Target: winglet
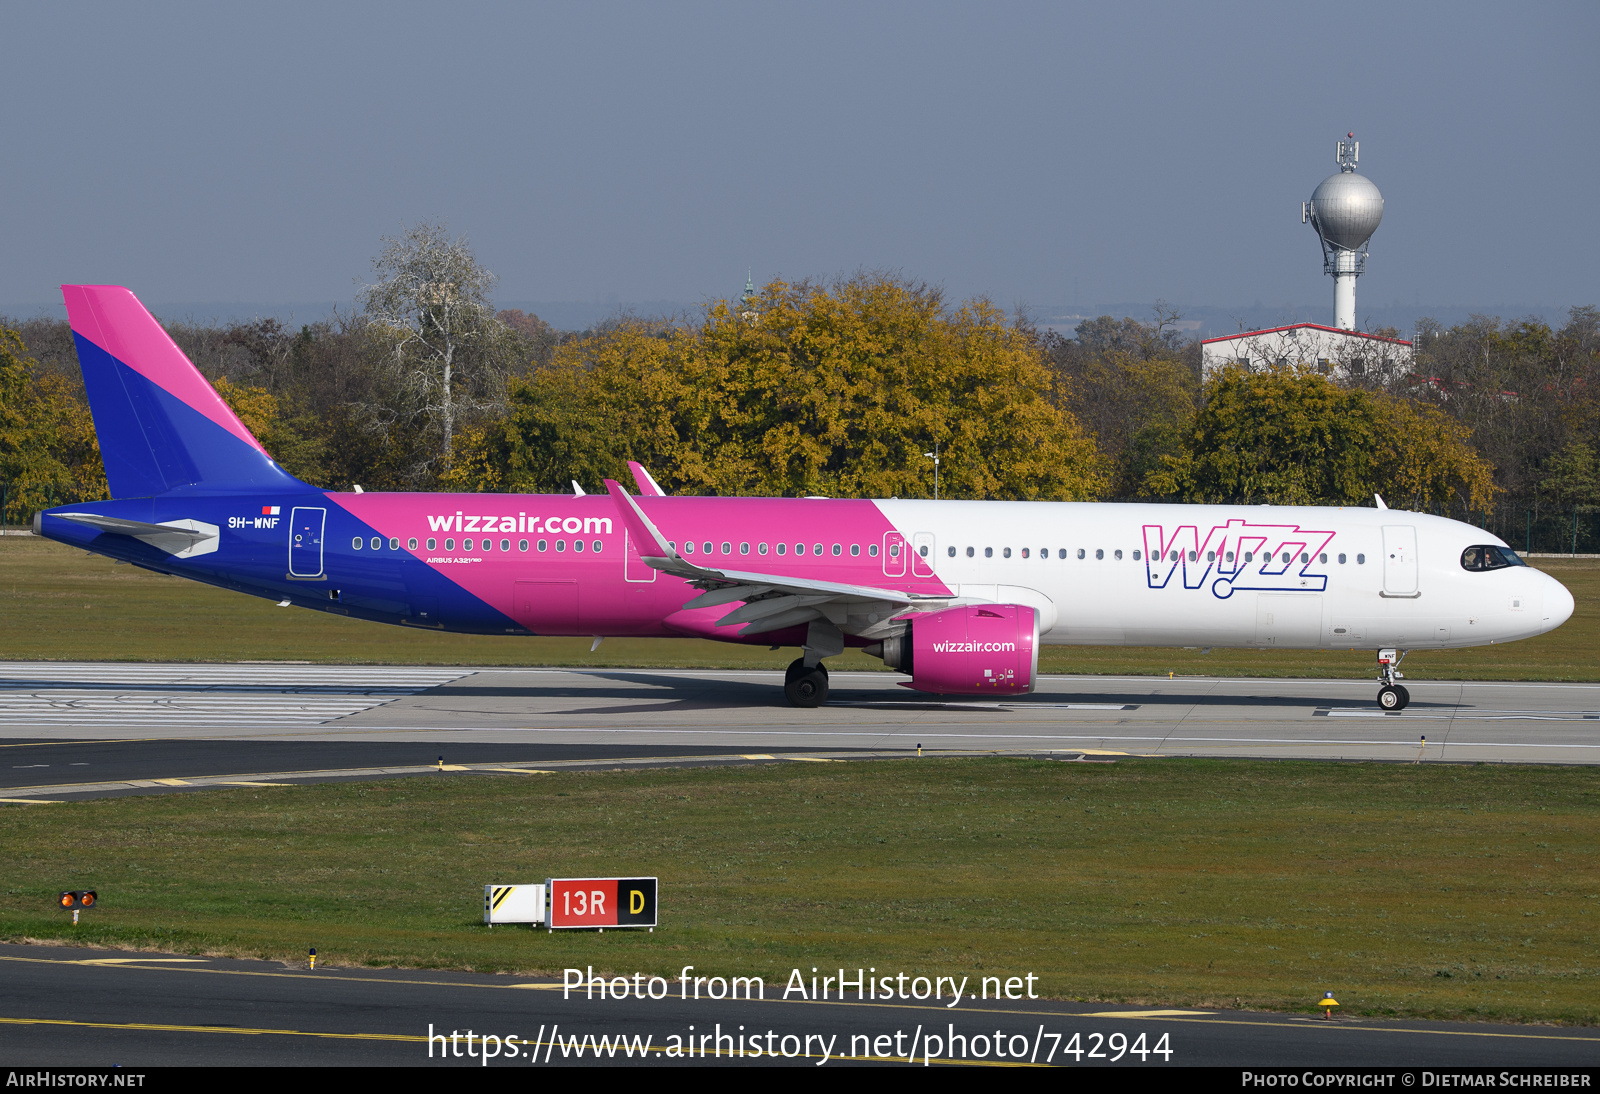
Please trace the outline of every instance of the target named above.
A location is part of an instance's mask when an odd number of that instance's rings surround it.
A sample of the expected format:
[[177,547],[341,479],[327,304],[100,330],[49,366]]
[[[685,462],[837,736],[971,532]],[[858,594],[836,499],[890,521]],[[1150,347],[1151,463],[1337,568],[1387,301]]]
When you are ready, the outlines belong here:
[[630,535],[639,545],[641,557],[648,559],[652,557],[665,559],[677,562],[682,560],[678,554],[639,507],[636,501],[615,480],[605,479],[605,486],[616,504],[622,520]]
[[665,492],[656,482],[647,470],[639,462],[629,460],[627,464],[643,496],[666,496]]

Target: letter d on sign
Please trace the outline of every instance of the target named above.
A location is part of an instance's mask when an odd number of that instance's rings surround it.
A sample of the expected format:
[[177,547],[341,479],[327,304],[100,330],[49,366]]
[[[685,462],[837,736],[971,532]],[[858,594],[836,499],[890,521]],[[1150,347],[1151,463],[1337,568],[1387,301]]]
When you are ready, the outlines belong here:
[[656,878],[618,879],[618,926],[653,926],[657,924],[658,887]]

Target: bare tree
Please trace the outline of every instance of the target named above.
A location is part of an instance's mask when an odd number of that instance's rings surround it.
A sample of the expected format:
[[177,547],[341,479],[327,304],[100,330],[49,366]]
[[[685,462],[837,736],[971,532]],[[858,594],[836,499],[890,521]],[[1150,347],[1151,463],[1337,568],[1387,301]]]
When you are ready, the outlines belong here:
[[404,230],[400,237],[383,237],[384,249],[373,262],[377,281],[360,289],[358,296],[373,334],[387,340],[387,356],[405,393],[417,401],[419,411],[441,432],[438,457],[448,471],[459,415],[492,409],[501,404],[503,374],[496,361],[506,341],[506,325],[496,318],[490,296],[496,276],[478,263],[464,237],[451,239],[443,223],[424,221]]

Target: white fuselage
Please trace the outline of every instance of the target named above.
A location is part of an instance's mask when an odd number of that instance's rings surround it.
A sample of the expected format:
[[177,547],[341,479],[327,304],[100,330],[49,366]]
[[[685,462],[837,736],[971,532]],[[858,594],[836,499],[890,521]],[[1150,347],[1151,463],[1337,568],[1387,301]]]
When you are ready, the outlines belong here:
[[1573,596],[1550,576],[1524,565],[1471,573],[1460,564],[1463,550],[1478,544],[1505,546],[1499,538],[1468,524],[1427,514],[1356,507],[1311,507],[888,501],[876,503],[913,544],[913,562],[931,570],[964,601],[1033,603],[1041,612],[1042,640],[1048,644],[1187,646],[1260,646],[1311,649],[1468,647],[1532,637],[1557,627],[1573,613]]

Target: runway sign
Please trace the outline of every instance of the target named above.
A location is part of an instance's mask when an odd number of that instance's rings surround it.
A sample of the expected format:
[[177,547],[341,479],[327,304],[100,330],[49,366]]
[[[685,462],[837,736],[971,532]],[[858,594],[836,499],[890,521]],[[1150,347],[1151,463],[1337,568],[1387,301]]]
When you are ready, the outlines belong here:
[[547,928],[654,927],[657,923],[657,878],[575,878],[547,880],[548,906]]
[[545,918],[546,900],[546,886],[542,884],[520,885],[494,884],[484,886],[484,922],[488,925],[518,923],[543,923]]

